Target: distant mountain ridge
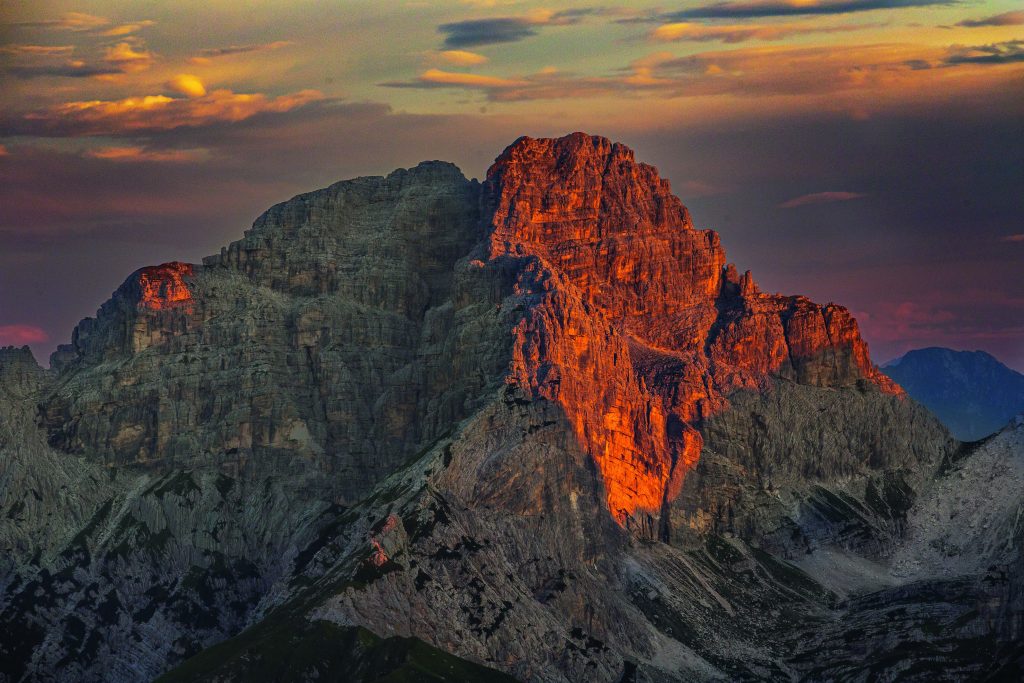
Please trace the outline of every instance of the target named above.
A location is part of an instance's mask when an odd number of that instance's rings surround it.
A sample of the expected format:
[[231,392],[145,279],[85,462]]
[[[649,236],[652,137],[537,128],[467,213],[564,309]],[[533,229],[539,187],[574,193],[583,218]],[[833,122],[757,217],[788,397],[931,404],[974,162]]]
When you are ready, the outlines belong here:
[[1015,371],[984,351],[958,351],[937,346],[910,351],[882,366],[882,371],[905,389],[910,396],[933,411],[958,439],[974,442],[999,430],[1014,416],[1024,410],[1024,374]]

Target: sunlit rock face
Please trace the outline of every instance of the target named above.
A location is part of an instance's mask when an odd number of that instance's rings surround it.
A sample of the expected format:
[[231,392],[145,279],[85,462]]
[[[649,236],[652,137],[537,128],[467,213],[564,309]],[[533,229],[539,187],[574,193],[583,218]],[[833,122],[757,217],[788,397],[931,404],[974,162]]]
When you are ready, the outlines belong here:
[[727,396],[738,389],[757,389],[770,375],[816,386],[842,386],[867,381],[892,394],[901,391],[874,368],[853,317],[839,305],[821,306],[801,297],[761,294],[748,273],[741,276],[729,265],[716,232],[694,229],[689,213],[653,167],[635,162],[632,150],[606,139],[577,133],[560,139],[520,139],[503,152],[488,172],[486,187],[490,216],[488,248],[492,259],[513,258],[528,261],[518,282],[536,301],[515,331],[515,352],[510,380],[532,395],[558,401],[567,412],[579,440],[602,470],[610,512],[621,522],[653,530],[663,509],[677,494],[687,472],[695,465],[701,450],[700,421],[728,406]]
[[138,286],[139,306],[151,310],[163,310],[175,307],[189,307],[193,299],[192,294],[185,279],[193,274],[193,265],[179,262],[171,262],[161,265],[144,268],[137,272],[129,282]]
[[[412,637],[528,682],[883,679],[964,680],[1020,641],[1020,549],[1021,431],[967,449],[874,369],[853,318],[842,307],[760,292],[752,277],[728,264],[716,233],[698,230],[657,172],[605,139],[577,134],[555,140],[520,139],[501,155],[482,185],[443,162],[338,183],[273,206],[242,238],[197,265],[166,264],[136,271],[41,370],[25,348],[0,351],[0,680],[147,682],[176,667],[165,681],[325,680],[324,652],[358,669],[370,655],[346,639],[356,624],[382,636]],[[447,659],[437,677],[458,678]]]
[[[506,381],[533,398],[558,401],[602,475],[609,511],[619,522],[653,536],[665,534],[666,508],[701,455],[700,423],[725,408],[732,391],[758,389],[772,375],[815,386],[842,386],[864,381],[898,392],[872,365],[853,318],[841,307],[760,292],[749,274],[737,275],[713,230],[695,230],[688,212],[655,168],[638,162],[626,146],[579,133],[558,139],[519,139],[498,157],[482,187],[448,163],[430,162],[380,178],[357,178],[270,208],[244,236],[198,266],[175,262],[138,270],[52,360],[64,379],[43,410],[52,446],[114,462],[138,462],[158,466],[216,462],[232,471],[307,468],[329,475],[343,498],[354,497],[470,412],[486,387]],[[500,302],[511,295],[520,302],[503,310]]]

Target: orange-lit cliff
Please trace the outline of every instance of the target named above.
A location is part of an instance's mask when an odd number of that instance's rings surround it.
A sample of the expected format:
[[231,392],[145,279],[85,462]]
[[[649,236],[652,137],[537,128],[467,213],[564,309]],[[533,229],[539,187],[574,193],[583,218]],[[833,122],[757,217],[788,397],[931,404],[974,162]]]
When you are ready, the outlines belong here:
[[162,310],[177,306],[189,306],[193,301],[193,297],[185,279],[193,274],[193,265],[179,262],[171,262],[156,266],[146,267],[136,273],[139,291],[139,306],[151,310]]
[[[53,359],[67,379],[43,411],[53,445],[115,461],[159,462],[223,460],[238,468],[279,461],[282,452],[309,460],[335,478],[344,498],[355,496],[472,412],[491,386],[508,383],[532,399],[550,399],[562,408],[580,445],[598,466],[609,511],[622,524],[656,536],[664,530],[667,509],[701,456],[705,419],[722,413],[734,391],[765,389],[771,377],[824,388],[865,383],[894,394],[901,391],[873,367],[854,319],[840,306],[760,292],[749,273],[741,275],[729,264],[716,232],[695,229],[689,213],[654,167],[636,162],[632,150],[604,139],[579,133],[557,139],[519,139],[499,156],[482,186],[443,162],[431,162],[381,178],[346,181],[269,209],[245,237],[198,266],[175,262],[139,269]],[[117,391],[93,379],[90,367],[107,360],[125,364]],[[166,397],[147,390],[158,377]],[[469,254],[477,257],[464,269],[457,263]]]
[[805,298],[763,294],[748,273],[741,276],[727,260],[715,231],[694,229],[688,212],[653,167],[635,162],[632,150],[603,138],[578,133],[559,139],[519,139],[504,152],[488,172],[486,186],[491,212],[489,247],[491,259],[529,258],[517,286],[536,301],[516,329],[510,381],[531,396],[557,401],[564,409],[582,446],[592,455],[603,477],[609,509],[621,523],[655,532],[658,519],[701,454],[702,438],[696,428],[702,419],[725,408],[733,390],[760,388],[770,375],[820,387],[869,382],[892,394],[902,391],[873,367],[855,321],[843,307],[818,305]]

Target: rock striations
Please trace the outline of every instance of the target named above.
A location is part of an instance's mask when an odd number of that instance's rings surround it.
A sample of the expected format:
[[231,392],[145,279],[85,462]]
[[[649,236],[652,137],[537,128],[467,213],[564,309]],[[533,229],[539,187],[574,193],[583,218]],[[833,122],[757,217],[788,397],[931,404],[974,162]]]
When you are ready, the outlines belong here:
[[694,229],[690,215],[653,167],[635,162],[632,150],[599,137],[575,134],[562,139],[521,139],[506,149],[489,171],[485,188],[491,211],[489,246],[491,259],[512,258],[531,261],[520,286],[536,293],[537,301],[517,329],[511,380],[530,395],[560,402],[580,441],[601,470],[611,512],[624,523],[638,513],[656,516],[678,494],[682,480],[698,459],[703,441],[695,426],[728,405],[727,396],[740,389],[757,389],[771,376],[829,388],[869,381],[888,393],[900,394],[900,389],[873,366],[853,318],[839,305],[820,306],[804,298],[761,294],[748,272],[739,278],[714,231]]
[[[198,264],[170,263],[138,270],[41,370],[26,350],[0,349],[0,538],[8,558],[0,567],[0,681],[293,680],[448,675],[494,681],[498,671],[524,681],[829,680],[835,678],[954,680],[1012,671],[1020,660],[1020,580],[1005,572],[986,584],[988,568],[1019,566],[1021,535],[1010,519],[1021,494],[1006,486],[985,541],[945,572],[934,571],[957,541],[931,527],[956,477],[1018,470],[993,464],[1019,448],[1019,430],[990,446],[962,446],[874,366],[852,316],[841,306],[763,292],[728,262],[716,232],[697,229],[667,182],[623,145],[579,133],[556,139],[520,138],[500,155],[481,184],[443,161],[339,183],[274,206],[239,240]],[[977,638],[986,639],[983,655],[969,654]],[[870,633],[861,651],[849,644]]]

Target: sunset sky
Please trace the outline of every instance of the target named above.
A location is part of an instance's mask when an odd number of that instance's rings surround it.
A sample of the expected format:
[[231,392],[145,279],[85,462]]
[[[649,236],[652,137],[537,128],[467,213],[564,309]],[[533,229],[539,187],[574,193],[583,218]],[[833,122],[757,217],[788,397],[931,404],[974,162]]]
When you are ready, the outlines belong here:
[[845,304],[855,313],[878,363],[911,348],[934,345],[987,350],[1020,371],[1024,361],[1024,8],[1010,0],[753,0],[607,4],[507,2],[240,2],[229,0],[63,2],[4,0],[0,13],[0,345],[29,343],[42,362],[137,267],[173,260],[197,261],[235,239],[271,204],[348,177],[382,174],[429,159],[453,160],[470,177],[482,177],[495,155],[520,135],[554,136],[580,130],[622,141],[669,179],[700,227],[718,229],[731,261],[752,272],[762,288]]

